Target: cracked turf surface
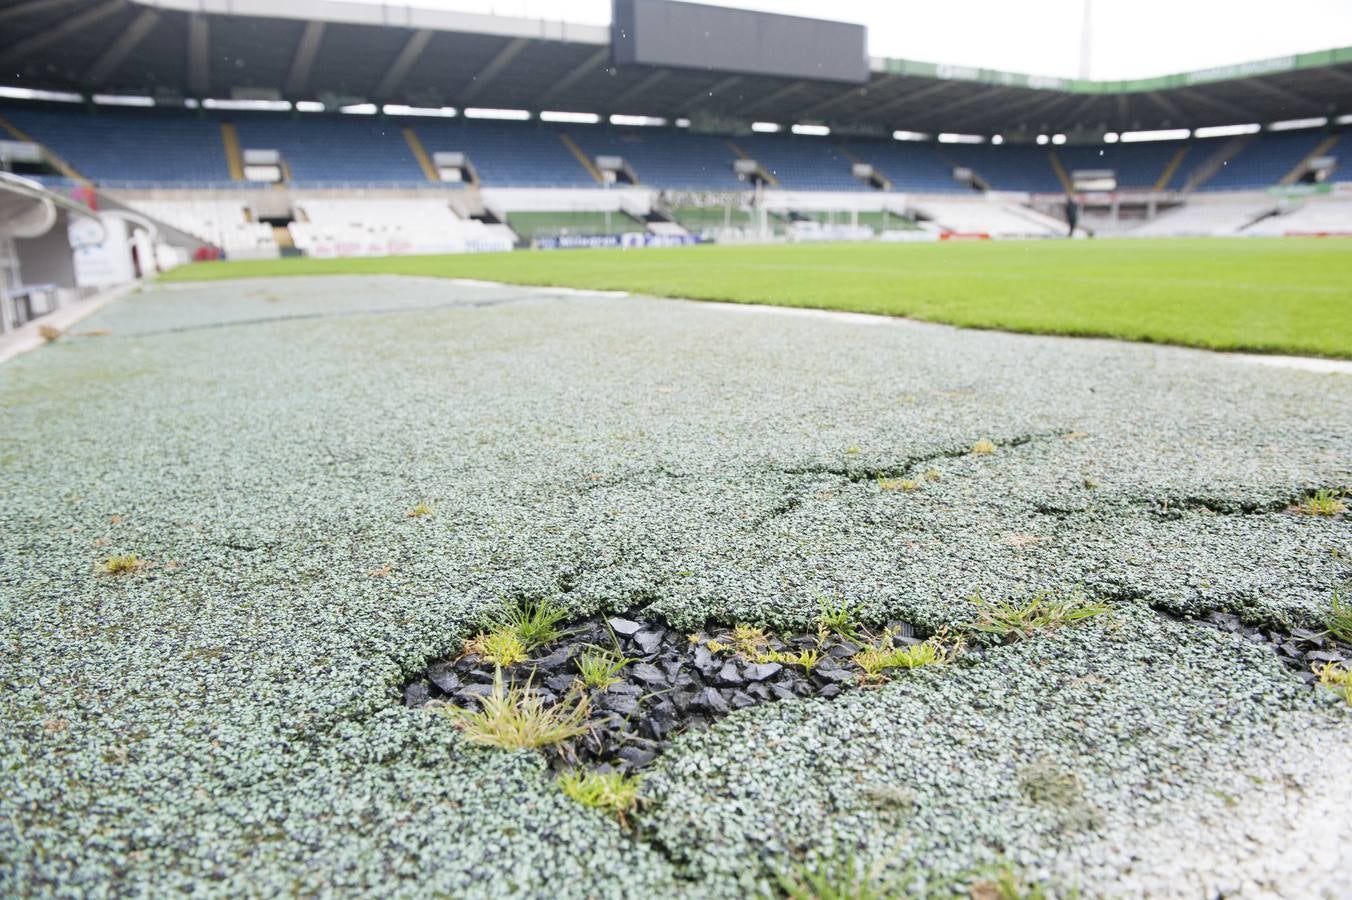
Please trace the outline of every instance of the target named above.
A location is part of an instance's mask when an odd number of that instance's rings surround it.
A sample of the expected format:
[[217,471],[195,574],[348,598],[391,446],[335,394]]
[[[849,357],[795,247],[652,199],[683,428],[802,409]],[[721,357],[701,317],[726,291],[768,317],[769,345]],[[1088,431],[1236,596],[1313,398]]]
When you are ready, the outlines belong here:
[[[108,308],[86,324],[111,335],[65,340],[0,368],[0,479],[0,769],[0,893],[357,891],[375,893],[737,896],[788,860],[851,845],[872,858],[952,873],[1005,855],[1032,873],[1102,891],[1171,893],[1186,873],[1188,889],[1336,896],[1347,842],[1290,857],[1294,822],[1328,796],[1346,833],[1352,713],[1237,639],[1155,616],[1144,604],[1187,615],[1219,607],[1253,622],[1313,626],[1352,574],[1352,520],[1296,516],[1287,507],[1311,489],[1352,483],[1352,377],[1263,368],[1194,351],[823,317],[392,278],[331,278],[154,289]],[[558,794],[537,755],[470,748],[440,717],[401,708],[397,687],[460,642],[503,595],[559,592],[575,615],[642,604],[681,627],[744,620],[803,629],[825,594],[839,595],[873,621],[900,617],[929,630],[970,619],[969,595],[1020,596],[1041,588],[1076,590],[1113,602],[1114,618],[999,651],[978,667],[919,671],[875,692],[747,709],[678,742],[644,776],[651,805],[632,836]],[[1037,763],[1076,773],[1079,799],[1051,810],[1019,789],[1020,772]],[[99,575],[99,560],[132,551],[151,564],[135,575]],[[911,477],[938,471],[916,491],[882,490],[876,477]],[[986,457],[964,452],[981,437],[998,444]]]

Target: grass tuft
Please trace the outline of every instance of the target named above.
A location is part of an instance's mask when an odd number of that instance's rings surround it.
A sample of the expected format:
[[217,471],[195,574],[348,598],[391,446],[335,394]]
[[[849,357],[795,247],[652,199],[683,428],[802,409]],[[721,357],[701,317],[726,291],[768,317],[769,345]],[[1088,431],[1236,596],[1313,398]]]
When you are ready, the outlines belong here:
[[407,516],[413,518],[419,518],[433,515],[434,511],[427,503],[419,503],[407,512]]
[[879,476],[877,480],[878,487],[884,491],[902,490],[903,491],[910,492],[920,489],[921,483],[918,479],[904,478],[887,478]]
[[937,640],[931,639],[922,643],[901,647],[894,646],[890,633],[876,644],[867,647],[854,655],[853,661],[862,669],[869,680],[878,680],[886,670],[900,668],[910,670],[925,666],[946,663],[951,657],[951,651]]
[[601,689],[620,681],[619,672],[633,660],[603,649],[594,648],[585,652],[574,661],[582,683],[590,688]]
[[970,449],[970,453],[974,455],[989,455],[994,453],[997,448],[993,441],[986,438],[982,438],[974,443]]
[[134,553],[112,556],[101,562],[101,569],[105,574],[119,575],[132,574],[141,570],[146,566],[146,562],[142,560]]
[[622,825],[628,825],[628,815],[636,808],[640,801],[638,778],[617,772],[598,773],[594,772],[568,771],[559,777],[558,782],[563,793],[582,805],[608,813],[616,817]]
[[744,624],[738,624],[732,629],[730,634],[731,640],[737,652],[749,657],[759,656],[769,640],[768,636],[762,628]]
[[998,637],[1007,642],[1027,639],[1037,634],[1080,622],[1110,612],[1104,603],[1089,601],[1080,596],[1060,597],[1048,591],[1034,595],[1032,600],[1024,604],[1010,601],[990,601],[977,594],[971,598],[980,618],[964,626],[973,631]]
[[783,665],[800,666],[806,674],[810,674],[821,659],[820,651],[813,649],[807,649],[794,654],[781,651],[772,651],[759,653],[754,657],[754,661],[760,663],[777,663]]
[[463,653],[480,656],[502,667],[511,666],[528,658],[530,652],[542,645],[558,639],[564,635],[557,625],[566,617],[566,610],[547,599],[535,602],[519,603],[490,620],[488,628],[466,643]]
[[452,707],[442,707],[471,742],[508,749],[534,749],[553,744],[578,736],[586,732],[590,704],[584,694],[571,701],[562,701],[551,707],[546,707],[541,697],[531,691],[529,682],[523,687],[505,687],[500,668],[495,675],[493,692],[481,698],[481,710],[473,711]]
[[1352,706],[1352,669],[1344,669],[1334,663],[1328,663],[1314,669],[1319,678],[1319,683],[1342,697],[1348,704]]
[[1297,507],[1298,511],[1306,515],[1314,516],[1329,517],[1345,512],[1346,506],[1339,493],[1329,489],[1322,489],[1300,501]]
[[841,637],[852,640],[857,639],[859,632],[855,610],[846,604],[843,598],[834,598],[822,597],[819,602],[820,611],[816,619],[819,634],[835,634]]
[[1325,620],[1326,630],[1337,639],[1345,642],[1352,643],[1352,603],[1344,603],[1341,598],[1340,592],[1335,590],[1332,595],[1330,612]]

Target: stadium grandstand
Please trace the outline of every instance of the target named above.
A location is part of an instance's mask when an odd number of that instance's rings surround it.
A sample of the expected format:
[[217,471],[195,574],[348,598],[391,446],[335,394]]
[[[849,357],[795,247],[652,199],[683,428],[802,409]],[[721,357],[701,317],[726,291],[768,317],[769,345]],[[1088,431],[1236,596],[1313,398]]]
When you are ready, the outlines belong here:
[[[618,0],[612,27],[324,0],[0,0],[0,167],[63,198],[118,212],[131,235],[155,233],[156,248],[138,252],[133,271],[164,268],[193,257],[337,256],[502,251],[525,246],[620,246],[704,241],[917,240],[1063,236],[1073,207],[1082,233],[1102,236],[1339,234],[1352,232],[1352,174],[1338,162],[1352,139],[1352,47],[1142,80],[1110,82],[1040,77],[867,55],[864,27],[777,16],[786,45],[745,53],[736,36],[768,20],[764,14],[651,0]],[[23,290],[22,240],[4,250],[10,292]],[[730,35],[723,45],[693,47],[680,37],[696,27]]]

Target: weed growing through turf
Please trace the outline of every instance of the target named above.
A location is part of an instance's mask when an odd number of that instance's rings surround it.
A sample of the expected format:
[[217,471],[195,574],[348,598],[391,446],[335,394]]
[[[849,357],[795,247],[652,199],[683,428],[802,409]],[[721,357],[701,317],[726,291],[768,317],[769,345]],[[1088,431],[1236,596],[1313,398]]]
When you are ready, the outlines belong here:
[[514,665],[525,660],[528,654],[527,648],[517,633],[509,628],[498,628],[491,631],[480,633],[466,644],[464,650],[465,654],[478,656],[493,662],[496,666],[505,667]]
[[1352,644],[1352,602],[1344,603],[1341,599],[1340,592],[1335,590],[1332,596],[1330,612],[1325,621],[1327,631],[1336,638]]
[[746,656],[754,658],[760,654],[767,643],[769,639],[763,629],[745,624],[738,624],[731,630],[731,639],[736,650]]
[[526,659],[535,648],[560,638],[564,634],[557,626],[567,615],[566,610],[547,599],[534,602],[519,603],[490,620],[488,630],[480,632],[466,644],[464,652],[484,657],[502,667],[511,666]]
[[964,626],[973,631],[996,636],[1008,643],[1029,638],[1038,633],[1049,631],[1110,612],[1104,603],[1089,601],[1079,596],[1059,597],[1049,592],[1038,593],[1026,604],[1009,601],[990,601],[977,594],[971,598],[980,618]]
[[1334,663],[1327,663],[1321,667],[1317,667],[1314,671],[1319,677],[1319,683],[1342,697],[1348,704],[1352,706],[1352,669],[1344,669]]
[[976,455],[989,455],[995,452],[996,446],[992,441],[986,438],[982,438],[974,443],[970,449],[971,454]]
[[408,517],[415,518],[427,517],[433,515],[433,510],[427,503],[419,503],[407,512]]
[[936,482],[941,480],[942,474],[936,469],[932,468],[925,471],[925,478],[927,481]]
[[1298,505],[1298,510],[1304,514],[1314,516],[1333,516],[1342,512],[1346,509],[1346,505],[1338,493],[1329,489],[1321,489],[1309,497],[1303,499]]
[[946,663],[951,657],[951,650],[943,645],[940,640],[933,638],[922,643],[897,648],[889,632],[877,643],[866,647],[854,655],[853,660],[863,671],[867,680],[873,681],[880,680],[886,670],[900,668],[910,670],[924,666]]
[[523,687],[504,687],[500,668],[496,673],[492,692],[481,699],[481,708],[477,712],[451,707],[444,707],[471,742],[508,749],[533,749],[561,742],[585,733],[590,709],[587,697],[579,694],[574,701],[562,701],[551,707],[546,707],[540,695],[534,693],[529,682]]
[[618,673],[633,660],[599,648],[594,648],[583,653],[575,662],[581,681],[589,688],[601,689],[620,681]]
[[900,478],[887,478],[880,476],[876,479],[879,489],[885,491],[903,490],[902,491],[910,492],[920,489],[921,483],[918,479]]
[[834,598],[822,597],[819,601],[820,612],[816,620],[819,634],[834,634],[850,640],[857,639],[859,631],[855,618],[855,610],[848,606],[842,598]]
[[[1046,900],[1053,896],[1041,885],[1028,883],[1013,868],[1009,862],[989,870],[970,885],[969,894],[971,900]],[[1080,896],[1080,891],[1073,889],[1059,892],[1055,896],[1071,900]]]
[[754,662],[761,663],[777,663],[783,665],[800,666],[806,674],[810,674],[821,658],[820,651],[812,649],[806,649],[795,654],[779,651],[762,652],[752,657]]
[[637,806],[640,799],[638,778],[617,772],[583,772],[574,770],[565,773],[558,778],[559,785],[564,794],[582,805],[614,815],[623,826],[628,824],[628,816]]
[[117,575],[132,574],[139,571],[145,567],[146,562],[142,560],[134,553],[116,555],[108,558],[101,563],[101,570],[107,574]]

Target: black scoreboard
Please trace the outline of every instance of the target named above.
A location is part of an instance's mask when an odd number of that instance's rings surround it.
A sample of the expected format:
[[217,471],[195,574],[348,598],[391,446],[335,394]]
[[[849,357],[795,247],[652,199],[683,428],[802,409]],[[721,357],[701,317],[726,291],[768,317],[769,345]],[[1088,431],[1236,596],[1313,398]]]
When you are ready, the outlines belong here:
[[723,71],[735,73],[863,84],[869,79],[866,26],[667,0],[613,0],[612,60],[615,65],[646,65]]

